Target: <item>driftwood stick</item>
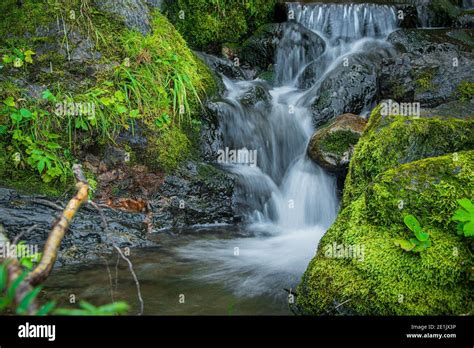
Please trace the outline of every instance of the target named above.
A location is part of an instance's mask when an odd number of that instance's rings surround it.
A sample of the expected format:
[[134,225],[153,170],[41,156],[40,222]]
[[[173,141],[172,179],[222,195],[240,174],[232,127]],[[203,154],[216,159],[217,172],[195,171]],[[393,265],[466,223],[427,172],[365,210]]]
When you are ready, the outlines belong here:
[[83,203],[87,202],[88,198],[89,185],[84,175],[83,175],[81,166],[77,164],[72,167],[77,181],[76,187],[77,189],[77,194],[69,202],[61,215],[54,225],[52,231],[50,232],[44,248],[42,259],[35,269],[28,274],[27,281],[32,285],[36,285],[42,283],[49,275],[56,260],[59,247],[66,232],[73,218],[80,207]]

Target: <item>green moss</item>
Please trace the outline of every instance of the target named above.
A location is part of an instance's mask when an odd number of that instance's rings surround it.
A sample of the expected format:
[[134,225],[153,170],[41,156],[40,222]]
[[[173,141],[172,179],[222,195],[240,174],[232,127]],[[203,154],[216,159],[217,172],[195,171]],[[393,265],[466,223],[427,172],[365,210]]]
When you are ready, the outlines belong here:
[[453,19],[460,14],[461,10],[456,6],[449,0],[434,0],[430,2],[429,7],[430,9],[439,15],[443,15],[451,19]]
[[424,118],[417,118],[402,116],[384,116],[380,115],[381,105],[373,110],[366,129],[356,146],[349,168],[345,184],[343,201],[342,205],[345,206],[360,196],[371,182],[381,173],[392,167],[427,157],[432,157],[474,148],[474,123],[468,120],[454,119],[446,119],[434,117]]
[[418,93],[422,93],[430,90],[433,89],[433,84],[432,80],[436,74],[437,69],[429,68],[428,68],[418,72],[418,76],[415,80],[416,86],[416,92]]
[[[456,199],[463,197],[472,198],[474,194],[474,150],[457,154],[425,159],[402,165],[380,174],[363,194],[346,206],[340,213],[336,221],[321,240],[317,254],[308,267],[298,288],[297,305],[306,314],[323,314],[333,309],[337,303],[347,301],[341,308],[344,312],[366,315],[441,315],[470,313],[472,293],[468,275],[473,264],[473,256],[466,239],[457,235],[450,217],[456,209]],[[419,254],[405,252],[392,241],[397,238],[407,239],[411,233],[403,223],[403,214],[412,214],[418,217],[430,235],[432,246]],[[363,246],[363,258],[332,258],[325,255],[326,246],[334,244]],[[399,201],[405,202],[400,210]]]
[[[22,134],[30,134],[31,142],[39,144],[48,140],[50,135],[59,136],[55,141],[54,157],[67,166],[78,159],[88,147],[104,148],[104,144],[114,143],[119,132],[132,129],[137,122],[151,147],[135,158],[152,167],[170,170],[189,156],[193,125],[199,121],[202,100],[217,90],[217,84],[208,68],[195,55],[172,24],[158,10],[152,13],[152,33],[145,36],[140,33],[127,29],[122,21],[109,14],[97,10],[90,0],[42,1],[25,0],[22,8],[18,9],[15,1],[8,1],[1,4],[0,46],[0,55],[4,50],[30,49],[37,51],[33,63],[20,69],[3,70],[5,78],[0,81],[0,125],[8,130],[7,138],[3,139],[7,144],[13,144],[13,125],[10,119],[12,109],[3,108],[3,99],[13,97],[17,108],[25,108],[49,117],[39,117],[30,122],[21,125]],[[80,62],[68,61],[66,51],[72,52],[75,48],[69,35],[59,33],[56,37],[47,31],[50,26],[55,27],[57,20],[64,24],[68,31],[90,39],[94,46],[91,50],[100,52],[101,59]],[[83,117],[55,115],[56,102],[95,104],[95,114]],[[8,147],[5,162],[12,167],[11,155],[15,152],[21,153],[22,162],[17,166],[28,176],[34,176],[35,172],[29,172],[29,150],[26,141],[18,147]],[[18,88],[17,80],[25,80],[31,85],[45,85],[57,99],[48,101],[32,97],[26,88]],[[1,176],[4,182],[10,182],[13,174],[9,172]],[[44,49],[45,46],[61,47],[62,51]],[[45,37],[36,35],[41,32],[49,33]],[[70,18],[71,10],[75,12],[75,19]]]
[[355,145],[358,141],[359,135],[355,133],[350,130],[338,130],[336,131],[330,132],[325,136],[321,140],[320,144],[321,148],[324,152],[328,152],[342,156],[350,147]]
[[262,0],[236,1],[232,2],[219,0],[212,1],[204,0],[167,0],[165,3],[165,10],[168,17],[184,37],[193,47],[202,48],[221,44],[225,42],[235,42],[270,20],[276,3],[276,0]]
[[474,83],[469,81],[463,81],[457,86],[457,91],[459,95],[459,99],[462,101],[467,101],[471,100],[474,96]]
[[187,136],[178,127],[174,127],[162,133],[157,142],[157,147],[156,151],[158,155],[159,164],[164,170],[171,171],[175,169],[184,161],[189,158],[191,151],[191,144]]

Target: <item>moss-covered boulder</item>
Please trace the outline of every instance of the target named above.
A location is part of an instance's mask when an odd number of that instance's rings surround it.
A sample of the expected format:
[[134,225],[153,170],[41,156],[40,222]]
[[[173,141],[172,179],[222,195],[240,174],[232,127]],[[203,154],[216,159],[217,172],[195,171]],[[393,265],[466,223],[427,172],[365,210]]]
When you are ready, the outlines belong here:
[[369,184],[380,174],[389,169],[396,166],[428,157],[432,157],[474,148],[474,123],[471,118],[462,119],[435,117],[410,117],[398,115],[382,116],[382,104],[373,110],[363,136],[356,146],[344,187],[343,207],[347,206],[361,195]]
[[[449,219],[457,207],[456,199],[466,197],[472,200],[474,196],[474,150],[424,159],[401,165],[387,170],[376,177],[357,198],[347,202],[336,221],[321,240],[316,255],[310,263],[298,288],[297,305],[304,314],[319,314],[333,313],[372,315],[433,315],[464,314],[472,312],[472,285],[468,278],[473,265],[472,242],[456,234],[456,224]],[[402,221],[407,213],[417,216],[422,226],[430,235],[431,247],[419,253],[405,251],[394,243],[395,239],[410,239],[412,234]],[[379,134],[381,141],[387,140],[383,134]]]
[[310,158],[319,165],[329,171],[338,173],[347,170],[354,148],[364,130],[366,124],[366,120],[359,116],[352,114],[346,114],[339,116],[328,125],[316,131],[310,140],[307,151]]

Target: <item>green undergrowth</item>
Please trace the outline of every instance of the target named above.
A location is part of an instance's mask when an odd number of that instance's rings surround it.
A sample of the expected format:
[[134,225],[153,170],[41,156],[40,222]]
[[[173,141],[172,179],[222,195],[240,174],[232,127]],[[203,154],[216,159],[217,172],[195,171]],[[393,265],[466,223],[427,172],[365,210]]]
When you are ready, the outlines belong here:
[[[45,182],[66,183],[71,177],[70,165],[80,159],[89,148],[115,144],[118,135],[125,133],[134,134],[136,125],[140,126],[147,141],[147,156],[134,156],[154,159],[149,163],[153,168],[171,171],[192,154],[193,140],[200,125],[199,116],[203,100],[216,89],[216,84],[210,72],[188,47],[186,43],[170,22],[158,10],[152,13],[152,33],[146,35],[127,29],[121,21],[109,14],[98,11],[91,1],[67,0],[25,1],[20,9],[15,1],[7,0],[0,5],[0,111],[0,140],[5,151],[3,176],[12,180],[25,174],[39,177]],[[88,40],[90,56],[78,61],[72,59],[84,40]],[[80,37],[79,43],[74,41],[74,37]]]
[[200,49],[218,45],[227,42],[237,42],[248,35],[258,27],[271,21],[273,16],[276,0],[238,0],[234,1],[212,0],[165,0],[165,11],[170,20],[189,43],[194,47]]

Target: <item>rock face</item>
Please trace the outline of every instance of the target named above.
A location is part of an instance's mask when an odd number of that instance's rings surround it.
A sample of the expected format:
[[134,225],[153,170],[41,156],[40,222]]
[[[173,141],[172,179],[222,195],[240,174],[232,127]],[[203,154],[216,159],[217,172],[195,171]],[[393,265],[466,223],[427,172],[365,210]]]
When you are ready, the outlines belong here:
[[309,51],[315,48],[319,48],[323,52],[325,45],[324,41],[315,33],[296,22],[290,21],[291,22],[266,24],[258,29],[255,34],[244,42],[238,53],[239,58],[243,63],[253,67],[257,67],[264,71],[268,70],[269,66],[275,63],[276,53],[276,49],[280,43],[286,31],[292,31],[301,35],[297,43],[305,49]]
[[[125,186],[132,185],[136,191],[135,196],[147,197],[146,199],[138,198],[120,198],[120,191],[115,193],[117,197],[102,203],[114,207],[111,209],[106,207],[102,209],[108,222],[108,231],[104,230],[99,212],[90,205],[83,206],[77,214],[61,245],[57,262],[65,264],[74,263],[97,258],[112,251],[113,242],[120,247],[139,248],[157,245],[148,239],[148,232],[157,232],[163,229],[175,230],[197,224],[232,223],[236,215],[234,200],[234,179],[228,174],[209,165],[190,163],[177,174],[165,177],[160,186],[160,178],[153,177],[149,184],[145,175],[140,180],[149,192],[140,192],[139,175],[127,176],[125,172],[115,169],[118,175],[114,176],[114,171],[105,174],[112,176],[112,182],[115,188],[121,187],[129,197],[131,191]],[[4,226],[10,239],[34,225],[35,229],[20,239],[30,244],[36,244],[42,248],[54,221],[60,213],[66,202],[62,200],[58,201],[42,196],[21,194],[15,190],[0,188],[0,225]]]
[[392,55],[391,47],[385,46],[369,46],[366,53],[358,53],[350,56],[346,62],[341,61],[339,65],[326,76],[324,80],[308,90],[306,98],[310,98],[314,99],[312,105],[313,123],[317,128],[338,115],[349,113],[360,114],[368,110],[377,101],[378,91],[378,78],[379,66],[383,58]]
[[380,75],[380,93],[383,98],[393,98],[400,102],[418,102],[425,107],[432,107],[458,99],[458,89],[462,82],[473,82],[472,71],[472,64],[474,57],[472,50],[472,33],[461,30],[441,30],[403,29],[392,33],[388,39],[401,53],[395,58],[386,59],[383,64]]
[[[456,224],[449,218],[458,207],[455,199],[474,196],[474,166],[474,122],[468,120],[430,116],[418,118],[399,116],[381,115],[379,106],[372,114],[363,135],[356,146],[345,184],[342,206],[336,221],[321,239],[316,255],[310,263],[298,288],[297,306],[305,314],[321,315],[328,312],[332,314],[385,315],[457,315],[469,312],[471,300],[468,275],[473,264],[469,248],[469,240],[456,234]],[[432,242],[431,247],[420,253],[406,252],[393,242],[398,238],[409,239],[411,233],[402,221],[408,213],[419,218],[422,226],[428,230]]]
[[[125,0],[121,1],[107,0],[95,0],[96,6],[101,10],[118,16],[124,20],[126,26],[131,29],[139,31],[143,34],[147,34],[151,31],[150,18],[150,13],[146,3],[141,0]],[[153,5],[160,6],[159,2],[155,1],[149,1]]]
[[336,118],[327,126],[317,131],[312,137],[309,143],[307,152],[310,158],[316,163],[325,169],[329,171],[337,173],[347,170],[355,145],[362,134],[366,124],[366,120],[359,116],[352,114],[344,114]]
[[242,69],[236,64],[228,59],[221,58],[202,52],[196,52],[197,56],[213,71],[224,75],[232,79],[241,80],[248,79],[252,77]]
[[[165,178],[163,185],[159,189],[160,199],[156,203],[157,211],[154,215],[154,226],[157,228],[183,228],[198,224],[227,223],[232,223],[236,215],[234,197],[234,180],[231,175],[217,168],[207,164],[198,164],[190,163],[187,167],[183,168],[179,174],[169,176]],[[156,204],[152,203],[152,208]]]
[[[144,223],[144,215],[140,214],[108,209],[102,209],[109,224],[108,232],[104,231],[99,213],[91,206],[84,206],[78,212],[61,245],[57,261],[62,264],[79,262],[97,258],[105,253],[112,251],[112,242],[121,247],[146,247],[156,245],[147,240]],[[34,225],[37,225],[31,232],[21,238],[29,244],[37,245],[42,248],[54,222],[61,212],[65,202],[55,202],[44,197],[31,195],[24,195],[12,190],[0,188],[0,224],[4,226],[8,236],[11,240],[20,233],[24,232]]]

